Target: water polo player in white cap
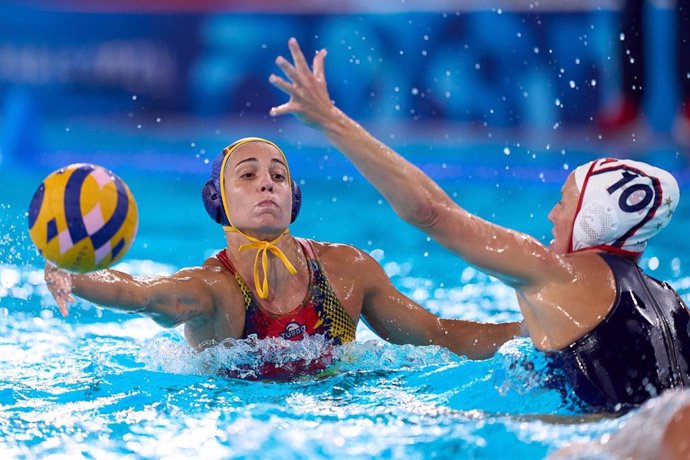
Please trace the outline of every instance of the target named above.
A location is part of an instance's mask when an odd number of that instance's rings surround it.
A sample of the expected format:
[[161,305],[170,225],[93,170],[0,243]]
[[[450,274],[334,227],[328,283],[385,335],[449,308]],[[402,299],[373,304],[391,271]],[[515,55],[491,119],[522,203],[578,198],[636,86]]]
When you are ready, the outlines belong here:
[[454,253],[514,288],[531,337],[537,348],[547,353],[565,372],[581,399],[596,409],[617,410],[635,406],[667,389],[690,386],[690,316],[683,302],[671,287],[644,274],[636,264],[649,239],[667,225],[678,203],[679,193],[676,181],[667,172],[643,163],[627,160],[601,159],[577,168],[568,178],[562,190],[562,198],[549,214],[553,227],[554,241],[547,248],[531,236],[490,223],[464,210],[424,173],[374,137],[335,106],[329,96],[324,73],[325,50],[316,53],[311,71],[295,39],[288,42],[293,63],[280,56],[275,61],[289,79],[271,75],[268,80],[290,96],[289,102],[270,110],[273,116],[292,113],[305,123],[322,131],[327,137],[387,199],[401,218],[424,231]]
[[[358,320],[363,318],[377,334],[389,342],[422,345],[436,344],[472,358],[484,358],[492,355],[498,347],[520,333],[519,323],[488,324],[438,318],[396,290],[378,263],[366,253],[347,245],[326,243],[292,237],[288,226],[297,217],[301,197],[290,175],[286,158],[278,146],[264,138],[244,138],[225,148],[213,163],[210,178],[203,188],[202,197],[208,215],[225,230],[226,247],[199,267],[185,268],[169,276],[137,277],[112,269],[82,275],[70,274],[48,264],[45,269],[46,282],[64,315],[73,294],[103,306],[148,315],[166,328],[183,324],[185,337],[192,346],[200,350],[228,339],[281,337],[292,342],[308,336],[321,335],[334,345],[353,341]],[[290,377],[295,374],[318,370],[331,362],[328,355],[302,366],[288,363],[287,368],[266,366],[259,371],[263,377]]]

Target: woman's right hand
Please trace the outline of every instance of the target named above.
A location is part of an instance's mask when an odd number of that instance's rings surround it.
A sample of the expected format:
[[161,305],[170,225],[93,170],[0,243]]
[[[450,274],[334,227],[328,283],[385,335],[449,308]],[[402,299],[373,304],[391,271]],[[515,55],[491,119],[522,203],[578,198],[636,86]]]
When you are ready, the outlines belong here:
[[60,269],[49,262],[46,262],[44,272],[44,276],[48,289],[56,301],[62,316],[67,317],[69,312],[68,304],[75,302],[75,300],[71,293],[72,287],[72,275],[69,273]]

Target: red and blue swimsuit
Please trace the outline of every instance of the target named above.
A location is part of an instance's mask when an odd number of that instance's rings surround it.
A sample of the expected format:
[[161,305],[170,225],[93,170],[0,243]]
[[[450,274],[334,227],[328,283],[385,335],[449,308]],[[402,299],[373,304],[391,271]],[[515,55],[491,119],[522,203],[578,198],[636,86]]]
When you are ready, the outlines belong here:
[[[259,339],[279,337],[292,341],[300,340],[305,337],[319,334],[324,336],[335,345],[341,345],[355,340],[356,325],[340,303],[316,256],[310,240],[296,238],[303,248],[310,274],[310,281],[304,301],[295,309],[287,314],[279,315],[267,311],[262,307],[230,261],[225,251],[219,252],[216,257],[235,278],[243,295],[245,307],[245,324],[242,336],[243,339],[255,334]],[[267,369],[262,369],[261,374],[268,377],[275,378],[275,372],[271,371],[266,375]],[[309,371],[320,370],[330,363],[329,358],[326,363],[322,363],[315,369],[310,368]],[[305,373],[303,369],[297,373]]]

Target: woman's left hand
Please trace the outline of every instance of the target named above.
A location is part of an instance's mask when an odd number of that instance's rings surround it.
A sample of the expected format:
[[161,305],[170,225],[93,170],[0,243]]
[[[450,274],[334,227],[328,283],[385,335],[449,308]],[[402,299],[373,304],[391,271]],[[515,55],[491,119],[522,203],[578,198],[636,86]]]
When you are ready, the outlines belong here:
[[270,75],[269,82],[290,96],[289,102],[270,109],[270,116],[278,116],[291,113],[298,117],[305,124],[320,129],[324,127],[331,118],[338,110],[330,99],[324,72],[324,60],[327,53],[325,48],[318,52],[313,60],[312,69],[310,69],[296,39],[290,37],[288,44],[292,57],[293,63],[280,56],[276,59],[276,63],[288,78],[289,82],[274,74]]

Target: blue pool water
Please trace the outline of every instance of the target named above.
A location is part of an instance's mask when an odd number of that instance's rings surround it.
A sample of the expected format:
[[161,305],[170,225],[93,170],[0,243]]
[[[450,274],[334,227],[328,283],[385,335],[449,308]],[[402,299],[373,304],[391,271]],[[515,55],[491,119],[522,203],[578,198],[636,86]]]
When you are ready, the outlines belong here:
[[[110,312],[81,301],[66,320],[60,317],[42,282],[41,262],[27,237],[25,212],[32,193],[45,175],[66,161],[87,160],[113,168],[129,185],[138,201],[141,218],[138,238],[119,268],[136,275],[168,274],[181,267],[197,265],[223,245],[222,231],[205,217],[198,193],[205,178],[205,155],[177,153],[178,170],[155,151],[138,159],[97,152],[58,154],[38,158],[33,166],[0,167],[0,183],[7,192],[0,199],[0,458],[278,458],[544,458],[569,443],[595,441],[630,422],[641,423],[636,411],[618,419],[579,418],[577,409],[556,389],[540,355],[525,338],[508,342],[492,359],[474,362],[437,347],[396,346],[385,343],[360,324],[357,341],[336,351],[339,361],[325,373],[288,382],[247,381],[217,377],[215,369],[256,361],[257,349],[274,354],[276,361],[308,357],[323,345],[317,338],[285,350],[274,342],[237,342],[233,348],[214,348],[199,354],[191,351],[178,330],[163,330],[146,318]],[[376,193],[335,152],[322,146],[286,145],[294,176],[303,183],[304,203],[301,216],[291,229],[295,235],[354,244],[374,255],[401,291],[441,316],[499,322],[521,319],[512,291],[456,259],[419,232],[400,222]],[[440,182],[445,189],[470,211],[549,241],[551,229],[546,217],[570,168],[593,157],[585,152],[524,149],[518,146],[419,145],[402,143],[399,148]],[[690,293],[690,272],[687,266],[685,230],[690,222],[690,199],[682,200],[673,222],[649,249],[641,264],[654,276],[669,280],[687,301]],[[688,162],[671,150],[649,153],[678,176],[682,190],[688,189]],[[666,405],[689,400],[687,391],[653,403]],[[652,434],[656,427],[652,417],[643,429]],[[628,446],[640,441],[635,433],[628,435]],[[167,165],[168,171],[155,170],[151,164]]]

